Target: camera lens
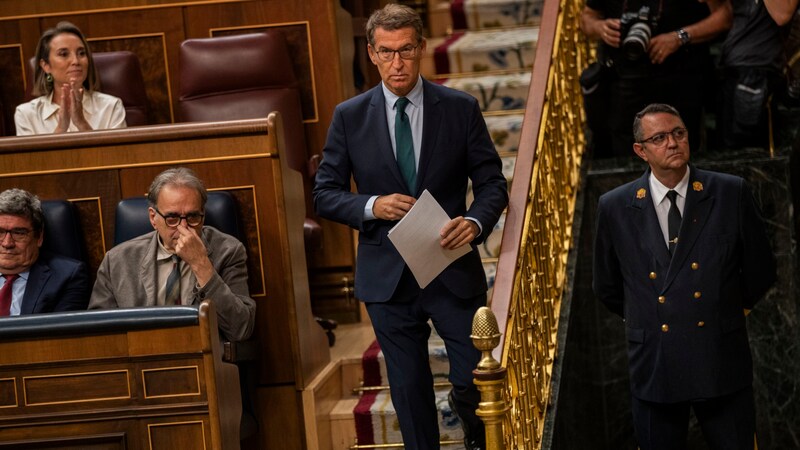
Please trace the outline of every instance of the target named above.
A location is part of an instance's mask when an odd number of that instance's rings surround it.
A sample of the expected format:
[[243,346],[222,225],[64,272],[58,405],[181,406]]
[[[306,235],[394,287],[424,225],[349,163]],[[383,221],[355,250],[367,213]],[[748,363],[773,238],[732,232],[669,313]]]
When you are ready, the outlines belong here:
[[622,44],[623,49],[627,58],[634,60],[639,59],[642,55],[646,53],[649,43],[651,35],[651,29],[647,23],[643,22],[637,22],[632,25]]

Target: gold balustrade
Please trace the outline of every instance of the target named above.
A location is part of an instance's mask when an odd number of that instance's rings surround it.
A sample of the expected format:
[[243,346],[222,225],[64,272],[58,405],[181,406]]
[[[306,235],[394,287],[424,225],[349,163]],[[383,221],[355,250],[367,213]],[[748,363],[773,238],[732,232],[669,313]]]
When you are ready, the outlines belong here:
[[[589,46],[579,27],[580,13],[583,2],[574,0],[545,0],[531,84],[511,191],[496,279],[490,306],[503,333],[495,352],[499,360],[499,369],[485,363],[474,372],[483,399],[477,414],[484,418],[488,436],[496,436],[502,422],[502,439],[488,439],[488,449],[539,449],[542,445],[545,417],[550,400],[552,367],[556,353],[556,341],[561,300],[566,281],[567,258],[572,242],[572,226],[582,158],[585,146],[583,105],[578,79],[590,56]],[[507,373],[505,380],[499,383],[497,373]],[[473,329],[473,339],[480,338],[480,329]]]

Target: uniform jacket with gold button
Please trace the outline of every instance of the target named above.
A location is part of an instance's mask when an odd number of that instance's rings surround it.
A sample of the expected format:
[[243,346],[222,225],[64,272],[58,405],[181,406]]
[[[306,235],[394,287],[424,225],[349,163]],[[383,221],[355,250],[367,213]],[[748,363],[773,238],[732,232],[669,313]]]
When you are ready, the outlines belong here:
[[776,265],[758,208],[746,183],[740,177],[696,169],[690,164],[690,174],[677,247],[671,258],[659,224],[649,186],[649,169],[638,179],[602,195],[599,200],[595,233],[593,289],[598,298],[613,312],[622,316],[625,322],[632,393],[639,399],[664,403],[716,397],[728,394],[752,384],[752,362],[743,310],[752,308],[771,286],[776,278]]

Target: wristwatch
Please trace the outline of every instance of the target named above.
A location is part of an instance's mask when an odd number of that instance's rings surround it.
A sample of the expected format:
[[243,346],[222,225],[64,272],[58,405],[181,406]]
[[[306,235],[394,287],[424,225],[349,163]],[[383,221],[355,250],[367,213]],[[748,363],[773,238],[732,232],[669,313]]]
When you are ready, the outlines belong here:
[[682,46],[690,43],[691,39],[690,35],[689,34],[685,29],[681,28],[676,31],[677,35],[678,38]]

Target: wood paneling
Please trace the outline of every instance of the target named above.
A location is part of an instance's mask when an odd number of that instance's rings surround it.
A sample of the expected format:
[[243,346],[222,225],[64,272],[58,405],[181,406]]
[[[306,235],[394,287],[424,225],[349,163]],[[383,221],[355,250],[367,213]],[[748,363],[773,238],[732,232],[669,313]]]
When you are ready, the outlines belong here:
[[166,124],[174,122],[174,113],[172,106],[171,90],[169,84],[164,34],[158,33],[151,35],[143,35],[124,37],[118,37],[96,38],[90,39],[90,45],[93,52],[130,51],[135,54],[139,59],[150,109],[148,117],[148,124]]
[[[325,334],[312,317],[305,260],[302,225],[304,212],[301,174],[289,169],[279,152],[284,145],[279,114],[269,118],[232,122],[155,126],[71,134],[67,140],[60,136],[42,136],[0,139],[0,190],[16,185],[35,192],[43,198],[70,198],[90,215],[81,218],[95,243],[104,238],[107,249],[111,247],[113,238],[114,208],[119,199],[143,195],[155,175],[169,167],[180,165],[192,168],[210,189],[227,189],[236,197],[247,225],[247,249],[252,291],[257,302],[256,334],[261,348],[259,364],[259,392],[269,396],[272,390],[296,392],[304,389],[330,359]],[[125,348],[130,355],[147,354],[166,342],[173,351],[190,351],[193,341],[180,334],[162,334],[162,340],[154,341],[141,332],[131,332],[123,339],[109,338],[100,346],[77,342],[69,347],[79,357],[89,360],[106,357]],[[49,347],[47,342],[27,341],[18,344],[25,362],[43,361],[53,352],[66,350]],[[294,421],[294,429],[302,430],[302,418],[282,411],[260,413],[261,430],[276,429],[274,421]],[[20,363],[19,353],[11,360],[0,350],[0,366]],[[295,395],[291,408],[302,412],[301,396]]]
[[[236,366],[223,362],[215,312],[211,303],[200,305],[194,325],[162,323],[162,327],[136,331],[128,330],[129,318],[120,318],[118,326],[107,326],[88,335],[82,328],[56,332],[46,324],[39,324],[43,335],[34,341],[50,351],[37,351],[38,357],[30,358],[30,338],[7,332],[0,346],[4,361],[0,368],[0,390],[14,389],[14,396],[5,391],[0,396],[7,403],[0,410],[0,448],[23,449],[106,449],[115,448],[131,450],[182,449],[238,449],[238,427],[241,410]],[[115,343],[101,355],[86,359],[86,348],[106,348],[108,342]],[[190,344],[190,348],[172,346],[172,337]],[[150,341],[147,352],[141,352],[140,340]],[[16,322],[15,329],[30,332],[28,328]],[[73,312],[69,321],[80,321]]]
[[[286,31],[297,64],[295,68],[302,85],[306,140],[309,155],[321,153],[334,107],[345,98],[341,79],[339,42],[333,2],[326,0],[291,2],[279,0],[237,1],[125,0],[82,0],[74,2],[34,0],[23,2],[3,2],[0,14],[0,46],[13,45],[21,48],[25,62],[35,54],[35,47],[41,33],[61,20],[70,20],[81,28],[96,50],[130,50],[138,55],[142,64],[153,123],[174,122],[178,99],[174,97],[179,81],[179,45],[186,38],[210,37],[215,34],[250,31],[276,26]],[[352,235],[348,227],[326,221],[320,221],[323,228],[323,248],[309,252],[309,264],[312,269],[323,268],[352,269],[354,261]],[[19,101],[13,98],[7,102],[0,97],[6,121],[13,120],[13,109]],[[24,82],[6,79],[3,88],[11,92],[24,92]],[[305,205],[311,210],[310,189],[306,185]],[[5,66],[0,56],[0,73],[15,69]],[[13,133],[13,128],[6,127],[5,133]]]
[[0,111],[0,129],[4,129],[6,134],[13,134],[15,129],[14,120],[14,108],[23,101],[24,85],[24,71],[22,63],[22,53],[20,45],[12,45],[0,46],[0,74],[3,81],[0,85],[0,106],[2,106],[2,111]]

